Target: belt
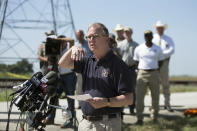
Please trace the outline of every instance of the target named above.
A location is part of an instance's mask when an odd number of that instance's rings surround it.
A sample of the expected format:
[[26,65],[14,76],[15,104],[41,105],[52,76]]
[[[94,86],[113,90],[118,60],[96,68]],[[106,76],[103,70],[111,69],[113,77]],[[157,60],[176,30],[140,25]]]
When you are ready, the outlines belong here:
[[61,76],[65,76],[73,74],[75,72],[70,72],[65,74],[59,75]]
[[120,114],[108,114],[110,115],[96,116],[89,116],[83,115],[82,117],[87,120],[90,121],[94,121],[107,120],[111,118],[116,118],[120,116]]
[[170,57],[167,58],[162,61],[169,61],[170,59]]
[[158,69],[143,69],[143,71],[151,72],[156,71],[158,71]]

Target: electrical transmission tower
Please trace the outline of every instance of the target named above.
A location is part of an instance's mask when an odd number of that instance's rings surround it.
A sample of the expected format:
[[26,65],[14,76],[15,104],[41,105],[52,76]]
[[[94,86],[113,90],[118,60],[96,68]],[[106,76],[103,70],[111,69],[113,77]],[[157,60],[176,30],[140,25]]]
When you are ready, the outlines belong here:
[[0,63],[7,63],[16,61],[25,58],[31,62],[35,64],[39,62],[37,52],[38,52],[38,48],[42,41],[45,41],[46,37],[44,33],[49,31],[54,30],[57,35],[65,35],[69,37],[75,37],[75,28],[71,11],[69,0],[0,0],[0,58]]

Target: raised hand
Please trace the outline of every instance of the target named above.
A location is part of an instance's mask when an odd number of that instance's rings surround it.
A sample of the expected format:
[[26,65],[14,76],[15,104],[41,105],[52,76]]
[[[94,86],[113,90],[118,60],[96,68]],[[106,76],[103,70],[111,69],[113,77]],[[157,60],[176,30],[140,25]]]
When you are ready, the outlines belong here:
[[85,53],[85,52],[81,47],[77,46],[73,46],[72,49],[71,55],[71,59],[75,61],[80,61],[83,57]]

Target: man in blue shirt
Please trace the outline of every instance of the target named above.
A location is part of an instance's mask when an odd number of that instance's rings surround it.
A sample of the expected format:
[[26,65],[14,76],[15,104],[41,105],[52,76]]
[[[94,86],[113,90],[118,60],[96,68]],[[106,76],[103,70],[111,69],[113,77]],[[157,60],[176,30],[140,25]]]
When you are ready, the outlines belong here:
[[92,54],[92,53],[89,48],[88,45],[88,41],[84,39],[84,34],[83,30],[79,29],[76,33],[76,38],[77,36],[78,44],[81,45],[79,46],[83,48],[83,49],[86,53],[87,54],[89,55]]
[[88,29],[88,34],[86,37],[88,40],[88,45],[90,49],[94,54],[89,56],[85,55],[84,57],[84,52],[85,52],[82,48],[78,46],[74,46],[63,55],[58,64],[63,67],[72,69],[78,73],[82,73],[83,83],[83,94],[90,94],[93,98],[87,100],[82,102],[81,107],[83,114],[83,120],[79,124],[78,131],[102,130],[106,130],[121,131],[121,121],[120,114],[124,106],[133,104],[133,88],[131,82],[130,83],[131,78],[128,66],[117,56],[113,52],[109,47],[109,39],[108,35],[109,35],[107,28],[103,24],[99,23],[95,23],[90,25]]
[[[81,47],[85,52],[86,55],[90,55],[93,54],[90,50],[88,46],[88,41],[84,39],[84,34],[83,30],[79,29],[76,33],[76,37],[78,42],[77,41],[77,45]],[[78,94],[78,95],[82,94],[82,86],[83,80],[82,82],[82,77],[81,73],[76,73],[77,75],[77,79],[76,90],[76,94]],[[78,108],[80,109],[81,108],[80,104],[81,105],[80,101],[79,104]]]

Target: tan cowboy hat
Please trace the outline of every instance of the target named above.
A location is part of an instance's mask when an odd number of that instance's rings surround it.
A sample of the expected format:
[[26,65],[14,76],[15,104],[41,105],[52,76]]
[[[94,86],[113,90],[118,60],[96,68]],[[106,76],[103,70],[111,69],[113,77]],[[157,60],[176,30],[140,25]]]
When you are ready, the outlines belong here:
[[124,28],[121,24],[117,24],[114,30],[114,32],[122,30],[124,30]]
[[133,31],[130,27],[126,26],[128,27],[124,27],[124,31],[126,31],[133,32]]
[[167,29],[168,27],[168,25],[163,23],[159,20],[160,21],[155,22],[157,23],[153,25],[153,28],[156,29],[156,27],[164,27],[164,29]]

